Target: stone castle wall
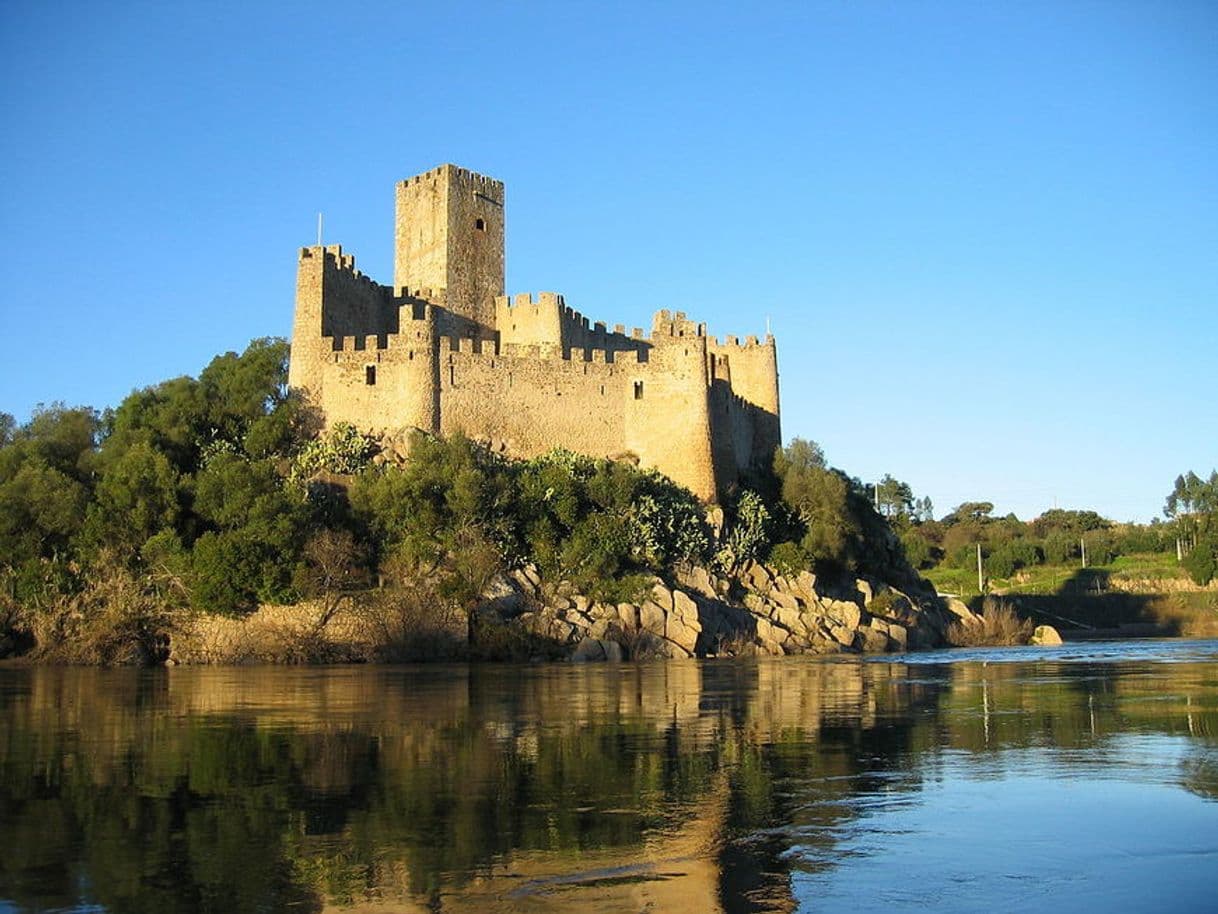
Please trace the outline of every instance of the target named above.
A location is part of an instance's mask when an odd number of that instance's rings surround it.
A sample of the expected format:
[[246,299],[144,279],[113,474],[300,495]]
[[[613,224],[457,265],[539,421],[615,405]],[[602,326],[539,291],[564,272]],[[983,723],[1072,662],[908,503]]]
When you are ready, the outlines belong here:
[[503,297],[503,184],[447,164],[397,185],[395,285],[381,286],[359,272],[339,245],[300,250],[289,383],[320,408],[328,422],[346,421],[369,431],[395,433],[408,426],[446,435],[459,431],[513,456],[531,457],[559,446],[598,457],[635,456],[642,465],[656,467],[706,500],[715,500],[742,474],[767,462],[780,441],[776,358],[773,338],[718,341],[682,313],[657,312],[650,332],[590,321],[553,293]]

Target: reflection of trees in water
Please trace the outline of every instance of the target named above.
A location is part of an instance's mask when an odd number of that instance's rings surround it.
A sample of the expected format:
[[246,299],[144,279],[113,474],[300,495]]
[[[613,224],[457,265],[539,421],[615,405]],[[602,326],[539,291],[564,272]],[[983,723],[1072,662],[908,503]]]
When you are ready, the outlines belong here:
[[[1029,668],[1013,664],[931,666],[792,660],[606,667],[116,671],[37,669],[8,672],[0,683],[0,825],[7,849],[0,861],[0,895],[38,907],[73,904],[79,892],[114,909],[134,911],[320,909],[326,899],[338,903],[378,898],[472,910],[508,887],[566,872],[564,888],[514,898],[511,907],[558,911],[596,893],[608,906],[634,892],[716,896],[725,910],[782,910],[790,907],[788,860],[792,842],[818,850],[804,859],[831,861],[835,836],[857,813],[859,796],[916,789],[947,749],[981,753],[1033,746],[1104,748],[1107,737],[1133,729],[1188,735],[1211,746],[1218,730],[1211,667],[1175,666],[1168,700],[1156,670],[1120,676],[1092,665]],[[1202,761],[1180,773],[1187,788],[1213,796],[1214,768]]]

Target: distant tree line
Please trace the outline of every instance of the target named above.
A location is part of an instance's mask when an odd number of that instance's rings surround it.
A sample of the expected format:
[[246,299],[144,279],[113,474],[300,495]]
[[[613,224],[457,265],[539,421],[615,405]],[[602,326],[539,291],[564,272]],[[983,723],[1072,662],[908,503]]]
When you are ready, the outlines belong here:
[[1218,574],[1218,470],[1203,479],[1191,471],[1177,478],[1164,507],[1165,522],[1154,518],[1150,524],[1118,524],[1090,510],[1052,509],[1027,522],[1011,514],[996,518],[992,502],[964,502],[939,519],[934,519],[929,499],[914,499],[910,485],[888,476],[866,490],[898,535],[910,562],[918,569],[975,567],[979,545],[987,575],[1007,579],[1021,569],[1042,564],[1055,565],[1082,561],[1085,548],[1088,565],[1107,565],[1120,555],[1175,552],[1191,579],[1205,585]]

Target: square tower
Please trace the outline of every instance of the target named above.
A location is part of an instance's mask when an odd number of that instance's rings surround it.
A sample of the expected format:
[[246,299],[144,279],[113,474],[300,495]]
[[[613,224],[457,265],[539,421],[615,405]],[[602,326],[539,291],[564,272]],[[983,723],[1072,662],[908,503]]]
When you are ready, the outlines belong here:
[[444,165],[396,184],[394,288],[397,294],[406,289],[446,289],[448,310],[492,332],[495,328],[495,297],[504,294],[505,280],[504,255],[504,183],[449,164]]

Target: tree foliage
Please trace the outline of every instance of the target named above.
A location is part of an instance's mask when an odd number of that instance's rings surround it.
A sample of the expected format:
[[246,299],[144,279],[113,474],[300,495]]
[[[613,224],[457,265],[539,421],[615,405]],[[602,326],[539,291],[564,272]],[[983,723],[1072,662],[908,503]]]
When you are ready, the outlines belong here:
[[[825,568],[833,568],[890,579],[908,575],[910,571],[899,542],[887,523],[874,509],[867,490],[838,469],[827,467],[820,446],[796,438],[789,446],[778,450],[773,465],[783,503],[790,509],[792,534],[786,541],[796,543],[811,564]],[[791,553],[788,548],[783,557],[789,561]]]

